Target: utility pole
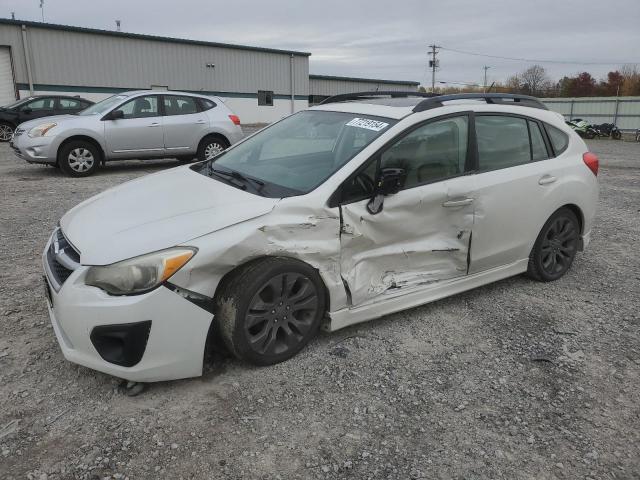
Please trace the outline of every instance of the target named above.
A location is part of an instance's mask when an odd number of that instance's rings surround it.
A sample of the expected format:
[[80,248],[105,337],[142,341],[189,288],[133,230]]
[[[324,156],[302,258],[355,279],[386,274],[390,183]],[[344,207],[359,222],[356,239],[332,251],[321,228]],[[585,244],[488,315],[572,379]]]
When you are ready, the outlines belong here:
[[429,66],[432,71],[432,85],[431,92],[435,94],[435,75],[436,69],[440,63],[436,59],[436,54],[437,56],[439,46],[434,44],[429,46],[431,49],[430,53],[431,57],[429,61]]
[[121,30],[121,20],[115,20],[117,31],[120,32]]
[[46,21],[45,20],[44,13],[44,0],[40,0],[40,6],[41,10],[42,22]]
[[486,66],[483,66],[484,72],[483,92],[484,93],[486,93],[487,87],[487,70],[492,67],[484,65]]

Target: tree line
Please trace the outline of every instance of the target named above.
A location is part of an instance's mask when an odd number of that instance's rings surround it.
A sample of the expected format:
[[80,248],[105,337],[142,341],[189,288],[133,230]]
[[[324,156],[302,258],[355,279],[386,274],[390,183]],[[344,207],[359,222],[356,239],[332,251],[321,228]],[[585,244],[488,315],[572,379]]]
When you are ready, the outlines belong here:
[[[640,71],[637,65],[624,65],[620,69],[608,72],[607,77],[597,80],[588,72],[582,72],[572,76],[565,76],[558,81],[553,81],[541,65],[534,65],[509,77],[504,83],[496,82],[487,87],[487,91],[503,93],[518,93],[542,97],[578,97],[601,96],[640,96]],[[467,86],[459,87],[448,86],[444,87],[436,87],[436,93],[458,93],[483,91],[483,86]],[[426,91],[424,87],[420,87],[420,91]]]

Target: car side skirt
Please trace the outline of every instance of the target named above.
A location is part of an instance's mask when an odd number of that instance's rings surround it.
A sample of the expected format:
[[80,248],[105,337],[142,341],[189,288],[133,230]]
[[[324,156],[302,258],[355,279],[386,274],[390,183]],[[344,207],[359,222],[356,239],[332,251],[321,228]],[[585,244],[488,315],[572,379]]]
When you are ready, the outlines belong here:
[[329,313],[330,321],[323,327],[328,331],[334,331],[352,325],[425,304],[481,286],[506,278],[520,274],[527,270],[528,258],[526,258],[510,264],[498,267],[464,277],[440,282],[424,287],[412,289],[404,292],[400,289],[391,290],[384,294],[375,301],[356,307],[346,308]]

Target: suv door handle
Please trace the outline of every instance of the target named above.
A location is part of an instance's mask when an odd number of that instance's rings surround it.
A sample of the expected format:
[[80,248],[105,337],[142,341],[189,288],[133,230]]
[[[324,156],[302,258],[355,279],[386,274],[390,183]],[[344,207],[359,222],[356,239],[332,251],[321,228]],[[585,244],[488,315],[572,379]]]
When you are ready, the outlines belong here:
[[538,180],[539,185],[545,185],[553,183],[557,180],[557,178],[553,176],[549,175],[544,175]]
[[474,199],[472,198],[464,198],[466,199],[456,200],[451,200],[447,201],[442,204],[443,207],[458,207],[470,205],[473,203]]
[[160,126],[160,123],[158,122],[154,122],[149,125],[147,126],[152,127],[156,127]]
[[206,123],[205,120],[199,120],[195,123],[198,124],[204,124]]

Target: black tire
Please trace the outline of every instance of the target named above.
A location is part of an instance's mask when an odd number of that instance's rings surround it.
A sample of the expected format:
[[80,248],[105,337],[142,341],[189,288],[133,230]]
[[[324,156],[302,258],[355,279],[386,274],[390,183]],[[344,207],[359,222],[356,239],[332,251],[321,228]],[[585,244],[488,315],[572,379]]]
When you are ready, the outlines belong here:
[[584,138],[588,139],[592,139],[595,138],[596,134],[593,130],[587,130],[584,134]]
[[12,136],[15,129],[15,127],[11,124],[7,122],[0,122],[0,142],[6,142],[10,141]]
[[619,130],[615,130],[611,132],[611,135],[612,139],[617,140],[621,139],[622,135],[621,131]]
[[533,279],[544,282],[549,282],[559,279],[568,271],[572,264],[578,249],[580,237],[580,224],[575,214],[569,209],[563,207],[556,211],[547,221],[540,231],[530,255],[527,273]]
[[85,177],[94,173],[99,167],[101,160],[101,153],[98,148],[90,142],[80,140],[69,142],[60,149],[58,156],[58,164],[61,170],[66,174],[73,177]]
[[199,162],[213,158],[224,150],[229,147],[229,143],[223,136],[212,134],[203,138],[199,144],[197,152],[197,158]]
[[317,271],[301,261],[280,257],[272,257],[252,262],[241,268],[225,281],[216,297],[216,313],[217,329],[228,351],[238,358],[260,366],[271,365],[287,360],[299,352],[316,334],[324,315],[326,298],[323,284]]

